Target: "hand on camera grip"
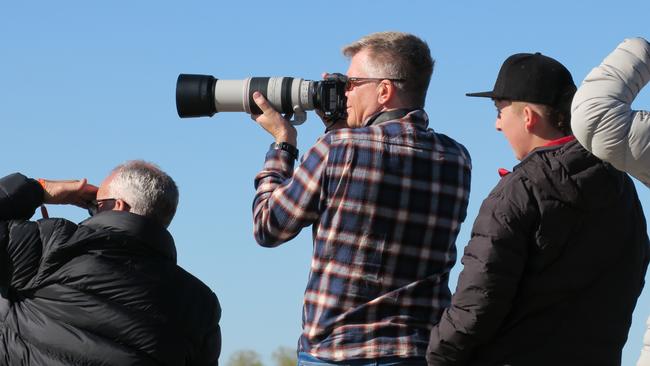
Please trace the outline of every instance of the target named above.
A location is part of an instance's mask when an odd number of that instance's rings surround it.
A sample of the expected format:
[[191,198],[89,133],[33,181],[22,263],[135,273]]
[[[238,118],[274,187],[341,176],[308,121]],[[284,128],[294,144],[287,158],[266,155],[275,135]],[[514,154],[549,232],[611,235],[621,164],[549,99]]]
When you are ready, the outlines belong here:
[[256,121],[259,125],[272,135],[277,143],[286,142],[296,147],[297,133],[296,128],[292,126],[289,121],[273,108],[265,97],[257,91],[253,93],[253,99],[262,112],[262,114],[251,115],[251,118]]

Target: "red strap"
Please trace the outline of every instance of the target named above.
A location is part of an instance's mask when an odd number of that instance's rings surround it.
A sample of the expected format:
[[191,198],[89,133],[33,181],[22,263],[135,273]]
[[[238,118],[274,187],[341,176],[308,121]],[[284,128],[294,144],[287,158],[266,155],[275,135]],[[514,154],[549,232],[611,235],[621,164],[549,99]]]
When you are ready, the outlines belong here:
[[[40,206],[40,208],[42,217],[45,219],[49,218],[49,215],[47,209],[44,204]],[[41,178],[40,178],[36,180],[38,181],[38,182],[45,191],[45,180]]]

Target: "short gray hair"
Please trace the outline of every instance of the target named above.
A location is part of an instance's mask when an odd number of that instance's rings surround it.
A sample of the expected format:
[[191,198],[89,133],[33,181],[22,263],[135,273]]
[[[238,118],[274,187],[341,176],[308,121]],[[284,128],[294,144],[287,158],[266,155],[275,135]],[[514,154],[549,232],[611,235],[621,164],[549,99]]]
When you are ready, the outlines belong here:
[[368,50],[372,65],[365,65],[370,77],[380,77],[400,79],[405,79],[405,82],[394,82],[399,92],[412,103],[412,107],[424,107],[427,89],[433,72],[434,62],[431,56],[429,47],[423,40],[414,35],[400,32],[378,32],[366,36],[346,46],[342,50],[343,54],[350,58],[362,50]]
[[126,162],[114,168],[111,173],[113,177],[109,184],[109,191],[112,198],[124,200],[130,207],[130,212],[153,219],[167,228],[171,222],[177,209],[179,197],[178,189],[173,179],[154,164],[140,160]]

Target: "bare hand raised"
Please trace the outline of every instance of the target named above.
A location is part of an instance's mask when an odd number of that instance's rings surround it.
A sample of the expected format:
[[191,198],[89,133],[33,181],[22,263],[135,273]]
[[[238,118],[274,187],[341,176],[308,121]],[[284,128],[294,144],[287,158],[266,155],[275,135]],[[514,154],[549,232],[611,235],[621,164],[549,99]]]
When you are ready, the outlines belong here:
[[96,198],[98,187],[87,183],[86,178],[79,180],[52,180],[40,179],[39,181],[42,185],[44,189],[44,203],[53,204],[70,204],[87,209],[88,203]]
[[258,107],[262,110],[262,114],[251,115],[251,118],[256,121],[259,125],[272,135],[277,143],[286,142],[296,147],[297,133],[295,127],[290,124],[289,121],[273,108],[264,96],[257,91],[253,93],[253,98]]

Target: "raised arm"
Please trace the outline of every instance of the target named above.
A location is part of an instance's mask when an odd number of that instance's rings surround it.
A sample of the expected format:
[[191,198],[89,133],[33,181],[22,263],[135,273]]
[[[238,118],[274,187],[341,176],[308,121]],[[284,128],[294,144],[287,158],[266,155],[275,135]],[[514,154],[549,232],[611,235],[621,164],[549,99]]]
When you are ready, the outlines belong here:
[[624,41],[595,68],[587,76],[573,99],[572,110],[572,129],[579,142],[596,156],[610,163],[618,169],[626,171],[650,187],[650,111],[632,111],[631,105],[637,95],[650,79],[650,45],[644,38],[632,38]]
[[0,179],[0,288],[13,287],[19,289],[27,283],[37,270],[43,250],[41,234],[46,226],[49,230],[53,226],[35,222],[28,221],[37,207],[43,203],[64,204],[74,204],[82,207],[96,196],[97,187],[87,184],[85,179],[80,180],[62,181],[44,180],[40,183],[21,174],[16,173]]

